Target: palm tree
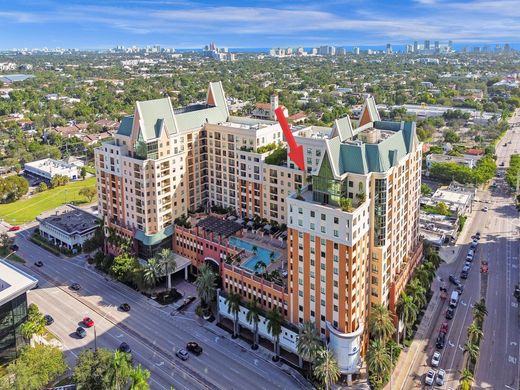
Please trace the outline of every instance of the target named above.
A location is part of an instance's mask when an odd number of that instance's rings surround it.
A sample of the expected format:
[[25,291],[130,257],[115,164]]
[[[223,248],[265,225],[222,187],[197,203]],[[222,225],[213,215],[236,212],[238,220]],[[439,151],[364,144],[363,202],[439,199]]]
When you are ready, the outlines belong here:
[[269,255],[270,262],[273,263],[275,259],[276,255],[274,251],[271,251]]
[[376,373],[383,378],[387,373],[389,373],[392,367],[392,363],[390,355],[388,351],[383,342],[378,340],[374,340],[370,342],[366,357],[368,372]]
[[260,268],[262,270],[261,274],[262,273],[265,273],[267,266],[267,265],[264,261],[260,260],[256,262],[254,268],[256,272],[261,273],[259,272]]
[[143,280],[148,288],[152,289],[156,286],[160,276],[160,266],[157,260],[153,258],[148,259],[147,264],[143,268]]
[[172,251],[167,248],[163,248],[159,254],[159,261],[162,271],[166,274],[167,280],[167,284],[168,290],[171,290],[171,271],[175,271],[177,264]]
[[228,307],[228,313],[233,313],[233,338],[238,338],[238,315],[240,311],[241,295],[230,291],[226,298],[225,302]]
[[418,278],[413,278],[407,287],[408,293],[412,297],[414,302],[419,309],[423,307],[427,302],[426,293],[426,289],[422,285]]
[[404,337],[406,338],[407,333],[406,332],[407,325],[411,325],[416,322],[418,312],[418,308],[415,304],[412,297],[408,295],[403,291],[401,295],[400,299],[398,303],[397,310],[404,324]]
[[483,332],[479,327],[475,320],[468,326],[467,331],[468,337],[472,342],[476,342],[482,338],[483,336]]
[[473,307],[473,314],[475,321],[476,319],[479,324],[482,324],[485,316],[488,314],[485,303],[485,300],[482,298],[479,302],[475,303]]
[[117,350],[114,354],[109,373],[108,374],[110,386],[111,389],[119,390],[124,388],[127,383],[130,376],[132,370],[131,357],[129,353],[122,352]]
[[255,245],[253,245],[252,248],[252,252],[256,255],[258,251],[258,247]]
[[299,355],[304,359],[310,363],[309,367],[309,371],[312,372],[312,366],[316,359],[319,351],[322,346],[322,342],[315,323],[311,321],[307,321],[301,325],[299,329],[299,336],[297,342],[297,350]]
[[395,330],[394,325],[392,321],[392,315],[388,309],[388,308],[383,305],[376,305],[370,309],[369,322],[369,329],[371,336],[378,339],[381,341],[385,341],[391,337]]
[[150,377],[150,371],[142,368],[141,363],[130,372],[130,378],[131,384],[129,390],[148,390],[151,388],[147,382]]
[[217,277],[208,264],[204,263],[199,269],[199,272],[195,283],[199,297],[200,297],[202,302],[202,306],[208,306],[215,297],[216,293]]
[[277,307],[273,307],[273,308],[267,315],[267,329],[269,333],[273,336],[274,340],[274,351],[275,355],[272,359],[276,362],[279,358],[279,337],[282,331],[281,327],[283,319],[279,310]]
[[469,341],[465,343],[464,348],[465,352],[467,352],[469,357],[474,361],[478,358],[480,350],[478,345]]
[[246,319],[250,325],[252,322],[254,325],[254,338],[252,348],[255,351],[258,347],[258,324],[260,320],[260,309],[257,303],[256,299],[252,299],[252,300],[248,302],[247,307],[248,311],[246,315]]
[[422,265],[416,269],[415,273],[415,277],[417,277],[420,281],[423,287],[428,287],[431,283],[431,275],[429,271]]
[[465,388],[469,389],[474,379],[472,372],[468,369],[464,369],[461,371],[461,375],[459,379],[461,385],[461,389]]
[[337,361],[330,350],[326,347],[322,347],[317,353],[317,363],[314,369],[314,373],[317,378],[325,385],[326,390],[328,390],[341,376]]

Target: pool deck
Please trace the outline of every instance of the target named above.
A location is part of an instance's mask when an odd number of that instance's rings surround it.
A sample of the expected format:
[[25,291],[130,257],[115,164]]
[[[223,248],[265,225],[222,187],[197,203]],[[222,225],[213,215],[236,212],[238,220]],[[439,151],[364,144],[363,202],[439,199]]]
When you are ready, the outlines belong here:
[[[274,270],[279,269],[287,270],[287,255],[286,244],[284,241],[283,243],[276,239],[273,239],[269,236],[262,236],[262,233],[254,234],[248,231],[244,231],[243,236],[238,238],[251,244],[268,249],[274,251],[280,255],[274,262],[267,264],[267,271],[270,272]],[[250,270],[249,268],[245,267],[243,268]],[[244,262],[248,260],[247,258]]]

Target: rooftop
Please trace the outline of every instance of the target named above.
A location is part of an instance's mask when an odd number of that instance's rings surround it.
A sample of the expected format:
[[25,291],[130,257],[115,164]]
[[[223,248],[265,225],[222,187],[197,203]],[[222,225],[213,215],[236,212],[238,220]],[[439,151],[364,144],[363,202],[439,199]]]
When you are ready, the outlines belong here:
[[63,169],[69,169],[74,167],[74,165],[61,160],[56,160],[51,158],[47,158],[45,159],[39,160],[27,163],[24,164],[25,167],[31,167],[47,171],[51,170],[52,168]]
[[38,217],[37,220],[42,224],[50,225],[68,234],[79,233],[90,230],[98,226],[98,217],[83,210],[69,205],[62,213],[57,212],[53,215],[45,217]]
[[0,258],[0,305],[1,305],[19,296],[30,289],[36,286],[39,281],[33,277],[10,264],[6,261]]
[[223,237],[228,237],[234,234],[242,229],[242,225],[236,222],[218,218],[213,216],[208,216],[208,217],[198,222],[197,226],[205,231],[217,234]]

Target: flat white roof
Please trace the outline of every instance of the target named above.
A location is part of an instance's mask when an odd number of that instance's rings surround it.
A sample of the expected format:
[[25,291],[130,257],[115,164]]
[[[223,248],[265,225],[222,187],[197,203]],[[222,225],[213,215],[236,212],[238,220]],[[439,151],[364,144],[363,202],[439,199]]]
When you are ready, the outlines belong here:
[[25,292],[36,286],[39,281],[33,277],[10,264],[6,261],[0,258],[0,305],[4,304],[21,295]]
[[435,193],[433,194],[432,199],[438,202],[440,201],[447,202],[455,204],[466,205],[471,198],[471,195],[466,192],[458,192],[447,190],[441,189],[437,189]]

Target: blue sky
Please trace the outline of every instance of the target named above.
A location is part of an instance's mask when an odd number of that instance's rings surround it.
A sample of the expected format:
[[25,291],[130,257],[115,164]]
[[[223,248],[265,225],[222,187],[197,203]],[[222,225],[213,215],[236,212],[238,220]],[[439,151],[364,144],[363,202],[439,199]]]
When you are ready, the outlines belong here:
[[511,43],[520,41],[520,0],[325,0],[283,1],[178,0],[0,0],[0,49],[48,47],[107,48],[120,44],[127,46],[155,44],[178,48],[196,48],[213,41],[223,47],[253,47],[316,46],[322,44],[347,45],[381,45],[387,43],[400,44],[427,39],[445,41],[451,39],[457,43]]

